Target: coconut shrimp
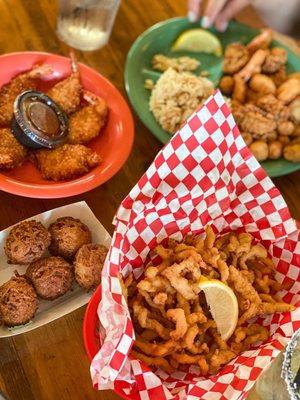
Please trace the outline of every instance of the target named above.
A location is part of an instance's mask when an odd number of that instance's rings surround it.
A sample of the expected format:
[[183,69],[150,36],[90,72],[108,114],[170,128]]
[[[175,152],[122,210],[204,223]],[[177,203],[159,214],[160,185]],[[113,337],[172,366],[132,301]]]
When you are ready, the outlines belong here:
[[92,139],[98,136],[107,119],[108,109],[107,104],[102,98],[95,95],[87,91],[84,91],[83,97],[89,104],[83,107],[78,111],[70,116],[69,123],[69,143],[76,144],[83,144],[88,142]]
[[75,56],[72,52],[70,55],[71,61],[71,74],[66,78],[60,81],[49,90],[47,94],[50,97],[68,114],[70,114],[76,111],[80,104],[82,87],[80,80],[80,75],[77,62]]
[[47,75],[53,72],[52,68],[48,65],[36,65],[30,70],[22,73],[11,79],[7,84],[3,85],[0,91],[0,126],[8,126],[10,123],[13,116],[13,105],[15,100],[18,95],[24,91],[29,90],[36,90],[37,88],[38,81],[42,76]]

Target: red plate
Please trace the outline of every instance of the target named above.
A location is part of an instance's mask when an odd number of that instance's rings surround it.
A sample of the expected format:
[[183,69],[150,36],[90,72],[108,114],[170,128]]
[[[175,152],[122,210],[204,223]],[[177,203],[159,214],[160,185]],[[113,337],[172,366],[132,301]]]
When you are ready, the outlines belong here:
[[[102,157],[102,163],[97,167],[87,174],[77,179],[61,182],[44,181],[36,168],[27,160],[22,166],[9,171],[0,171],[0,189],[10,193],[28,197],[41,198],[58,198],[71,196],[86,192],[102,184],[112,177],[125,163],[131,151],[134,135],[134,126],[131,112],[125,100],[116,88],[105,78],[99,73],[83,64],[79,64],[83,87],[91,92],[104,98],[108,104],[109,110],[109,117],[105,128],[97,138],[87,145],[97,152]],[[24,52],[20,53],[12,53],[0,56],[0,87],[17,74],[32,68],[35,63],[48,64],[53,67],[54,73],[50,78],[56,81],[62,79],[70,74],[70,60],[65,57],[49,53],[35,52]]]

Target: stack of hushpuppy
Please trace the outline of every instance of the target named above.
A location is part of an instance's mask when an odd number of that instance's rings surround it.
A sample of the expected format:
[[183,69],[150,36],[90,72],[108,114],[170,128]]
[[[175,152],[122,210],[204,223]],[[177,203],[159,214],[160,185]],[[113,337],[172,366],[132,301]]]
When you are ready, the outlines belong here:
[[[78,219],[71,217],[60,217],[47,228],[40,222],[34,220],[24,221],[13,227],[7,236],[4,249],[9,263],[28,266],[22,276],[18,273],[0,287],[0,322],[9,327],[26,324],[34,317],[38,307],[38,299],[53,300],[67,293],[72,287],[74,277],[78,284],[87,291],[95,287],[100,283],[102,267],[108,250],[105,246],[92,243],[92,236],[89,228]],[[48,251],[51,255],[46,255]]]

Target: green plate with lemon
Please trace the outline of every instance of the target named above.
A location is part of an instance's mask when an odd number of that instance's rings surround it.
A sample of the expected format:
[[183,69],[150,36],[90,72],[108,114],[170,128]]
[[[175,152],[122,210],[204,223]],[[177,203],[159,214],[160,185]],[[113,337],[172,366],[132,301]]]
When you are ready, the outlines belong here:
[[[149,100],[151,91],[144,87],[146,78],[156,83],[162,72],[152,70],[151,61],[154,55],[161,54],[171,57],[189,56],[201,62],[200,67],[193,72],[197,75],[202,71],[208,71],[208,78],[217,86],[222,74],[222,51],[229,43],[239,41],[243,43],[247,43],[258,34],[259,30],[251,28],[245,25],[232,21],[225,32],[221,33],[212,28],[199,35],[188,34],[184,33],[191,29],[200,29],[200,23],[191,23],[185,18],[178,17],[155,24],[138,37],[132,46],[128,54],[125,69],[125,85],[128,96],[135,111],[144,124],[158,140],[165,144],[170,140],[171,134],[165,132],[155,119],[149,108]],[[262,165],[271,178],[288,174],[300,169],[300,163],[293,163],[283,159],[264,161]],[[300,71],[300,58],[285,46],[277,41],[273,41],[272,45],[278,45],[285,48],[288,54],[287,72]],[[190,45],[193,51],[196,45],[204,50],[197,52],[186,50]]]

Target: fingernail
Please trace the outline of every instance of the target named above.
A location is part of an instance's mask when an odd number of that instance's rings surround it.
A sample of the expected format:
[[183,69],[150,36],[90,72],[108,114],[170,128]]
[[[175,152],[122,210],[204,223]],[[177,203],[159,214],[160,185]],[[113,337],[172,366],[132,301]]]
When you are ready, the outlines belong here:
[[203,28],[207,28],[211,27],[211,22],[209,18],[210,17],[205,16],[202,18],[202,22],[201,24]]
[[226,21],[221,22],[218,26],[218,29],[217,30],[221,32],[227,31],[226,30],[228,26],[228,22]]
[[196,13],[192,11],[189,11],[187,17],[188,15],[188,20],[193,23],[197,21],[198,18]]

